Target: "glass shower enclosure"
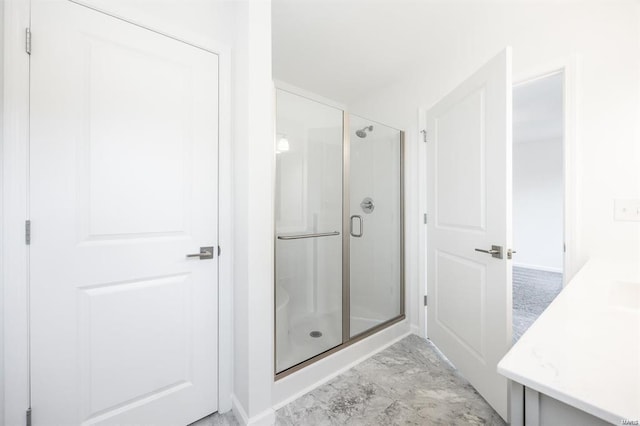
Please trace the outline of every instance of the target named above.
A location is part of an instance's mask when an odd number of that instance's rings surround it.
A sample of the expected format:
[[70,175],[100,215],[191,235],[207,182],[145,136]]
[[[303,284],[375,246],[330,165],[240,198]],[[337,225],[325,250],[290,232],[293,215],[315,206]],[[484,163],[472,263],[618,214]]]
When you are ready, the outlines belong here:
[[275,374],[278,379],[404,318],[403,199],[403,132],[285,90],[277,89],[276,94],[275,290]]

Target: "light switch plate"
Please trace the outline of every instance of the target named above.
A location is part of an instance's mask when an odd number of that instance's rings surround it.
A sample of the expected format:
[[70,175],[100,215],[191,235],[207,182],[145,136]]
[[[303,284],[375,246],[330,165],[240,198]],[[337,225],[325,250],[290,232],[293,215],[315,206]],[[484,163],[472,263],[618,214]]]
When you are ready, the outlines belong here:
[[617,221],[636,221],[640,222],[640,199],[615,199],[614,202],[614,219]]

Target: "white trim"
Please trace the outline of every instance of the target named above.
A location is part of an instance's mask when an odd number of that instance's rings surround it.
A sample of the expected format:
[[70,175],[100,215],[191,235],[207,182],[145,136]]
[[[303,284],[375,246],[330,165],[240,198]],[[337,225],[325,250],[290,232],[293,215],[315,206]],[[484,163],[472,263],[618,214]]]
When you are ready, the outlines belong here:
[[222,413],[229,411],[232,407],[233,373],[233,305],[234,260],[233,233],[234,225],[233,202],[233,175],[232,134],[231,130],[232,122],[231,112],[232,108],[232,62],[231,49],[221,45],[218,49],[219,67],[219,115],[218,196],[218,244],[221,249],[221,253],[218,259],[218,411]]
[[249,419],[245,409],[235,395],[231,395],[232,405],[232,411],[234,415],[238,421],[241,425],[246,425],[249,423]]
[[3,309],[4,321],[4,425],[15,425],[23,423],[26,410],[29,406],[28,353],[28,328],[27,289],[28,251],[24,241],[24,221],[28,218],[27,201],[27,190],[29,111],[29,58],[24,49],[24,40],[25,28],[29,27],[30,0],[12,0],[4,2],[4,34],[3,57],[4,63],[3,146],[2,169],[3,175],[2,250],[4,305]]
[[232,409],[235,416],[239,423],[244,426],[270,426],[275,424],[275,409],[267,409],[253,417],[249,418],[244,408],[234,394],[232,397]]
[[528,269],[550,272],[563,273],[563,269],[561,268],[550,267],[539,265],[535,265],[518,263],[514,262],[512,266],[517,267]]
[[342,110],[348,112],[346,105],[340,103],[330,99],[321,96],[317,94],[285,82],[283,81],[274,79],[273,81],[276,89],[282,90],[311,100],[325,105],[331,107]]
[[[426,258],[427,236],[428,228],[426,223],[424,223],[424,215],[427,214],[427,219],[429,215],[427,208],[427,143],[424,142],[424,135],[420,132],[427,129],[426,114],[426,110],[420,107],[417,112],[418,116],[418,186],[418,198],[420,217],[419,216],[420,225],[418,235],[418,285],[419,289],[417,302],[419,315],[419,335],[425,338],[428,338],[427,327],[427,306],[424,305],[424,298],[427,294],[427,279]],[[427,141],[429,135],[427,133]]]
[[396,343],[412,333],[408,321],[406,319],[355,343],[288,376],[275,382],[273,386],[273,408],[275,411],[348,370],[379,352]]
[[[4,425],[4,385],[5,381],[4,374],[4,316],[3,318],[4,305],[3,282],[3,259],[0,255],[0,385],[0,414],[0,425]],[[4,116],[3,112],[4,92],[3,83],[4,85],[4,58],[3,54],[4,50],[4,30],[0,28],[0,138],[3,133],[3,126],[2,124]],[[2,252],[3,230],[2,223],[3,225],[3,186],[2,165],[0,160],[0,254]],[[4,29],[4,2],[0,2],[0,23],[2,21]],[[0,142],[0,159],[3,157],[2,153],[4,148]]]
[[579,255],[579,236],[577,231],[579,227],[578,202],[578,153],[579,147],[578,142],[579,138],[578,117],[578,82],[579,58],[576,54],[563,61],[560,61],[532,69],[518,75],[514,80],[514,87],[562,72],[564,77],[563,82],[563,96],[564,100],[563,111],[564,116],[563,145],[564,149],[563,156],[564,202],[564,240],[566,249],[564,255],[563,285],[566,286],[582,265],[578,263]]
[[425,338],[421,333],[420,327],[419,326],[415,324],[411,324],[410,329],[410,334],[414,334],[422,338]]
[[[4,367],[3,371],[4,417],[0,422],[8,425],[22,424],[29,401],[28,334],[28,298],[27,293],[28,251],[24,241],[24,220],[28,218],[28,189],[27,172],[28,168],[29,96],[29,57],[24,50],[24,31],[29,25],[30,0],[13,0],[4,2],[4,42],[3,46],[4,78],[2,161],[2,250],[0,264],[4,265],[0,282],[4,291],[3,309],[4,321]],[[233,361],[233,215],[231,117],[231,48],[223,43],[199,40],[189,42],[125,19],[118,18],[218,55],[219,63],[219,244],[223,250],[219,263],[218,410],[223,413],[232,409]],[[115,16],[110,13],[98,10],[108,15]]]

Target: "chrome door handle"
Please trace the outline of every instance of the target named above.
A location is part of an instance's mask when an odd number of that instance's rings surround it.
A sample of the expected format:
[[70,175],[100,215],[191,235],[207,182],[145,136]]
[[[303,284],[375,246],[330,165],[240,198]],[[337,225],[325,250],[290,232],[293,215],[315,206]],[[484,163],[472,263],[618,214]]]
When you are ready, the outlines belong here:
[[213,257],[213,247],[201,247],[200,249],[200,253],[191,254],[187,254],[186,257],[189,258],[198,258],[201,260],[208,259],[212,259]]
[[477,247],[474,251],[490,254],[495,258],[502,259],[503,257],[503,251],[502,246],[492,245],[490,250],[478,249]]
[[[363,220],[361,216],[357,215],[353,215],[350,219],[350,235],[353,237],[359,238],[363,236]],[[353,223],[354,217],[358,219],[360,223],[359,232],[358,234],[355,234],[353,230]]]

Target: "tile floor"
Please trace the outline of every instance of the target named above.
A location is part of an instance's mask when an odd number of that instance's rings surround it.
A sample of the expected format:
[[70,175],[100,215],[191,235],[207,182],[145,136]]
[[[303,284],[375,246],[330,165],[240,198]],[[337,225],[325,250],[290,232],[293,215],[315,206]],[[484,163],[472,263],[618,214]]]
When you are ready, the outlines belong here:
[[[367,425],[505,425],[500,417],[473,388],[441,355],[430,342],[415,335],[411,335],[332,380],[280,409],[276,413],[276,426]],[[562,274],[514,267],[513,275],[514,341],[518,339],[553,300],[562,288]],[[231,426],[240,425],[230,411],[222,415],[217,413],[197,422],[191,426]]]
[[[276,426],[354,425],[505,425],[500,417],[473,388],[440,354],[430,342],[415,335],[411,335],[358,365],[341,375],[280,409],[276,413]],[[194,424],[194,426],[217,426],[238,424],[229,414],[221,415],[216,414]]]

